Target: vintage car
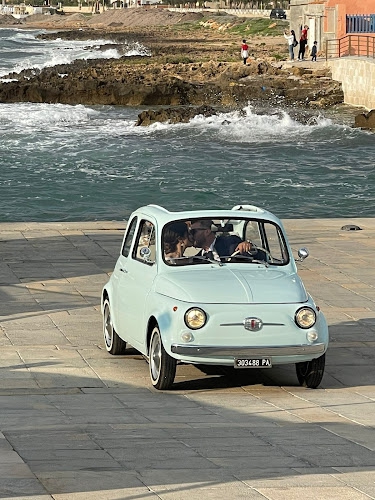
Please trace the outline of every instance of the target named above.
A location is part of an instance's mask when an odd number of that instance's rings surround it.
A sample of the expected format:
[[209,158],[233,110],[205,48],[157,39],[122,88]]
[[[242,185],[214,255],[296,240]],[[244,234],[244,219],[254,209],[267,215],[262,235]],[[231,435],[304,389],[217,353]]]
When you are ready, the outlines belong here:
[[[172,387],[178,363],[230,366],[239,370],[264,369],[283,364],[295,364],[298,381],[303,387],[316,388],[322,380],[329,337],[325,317],[306,290],[297,272],[296,264],[281,221],[270,212],[251,205],[239,205],[227,210],[208,210],[171,212],[157,205],[147,205],[135,211],[129,219],[115,268],[102,293],[101,302],[105,348],[112,355],[124,354],[127,342],[148,360],[151,382],[156,389],[163,390]],[[309,256],[306,248],[298,250],[299,261]],[[212,244],[207,250],[207,241]]]

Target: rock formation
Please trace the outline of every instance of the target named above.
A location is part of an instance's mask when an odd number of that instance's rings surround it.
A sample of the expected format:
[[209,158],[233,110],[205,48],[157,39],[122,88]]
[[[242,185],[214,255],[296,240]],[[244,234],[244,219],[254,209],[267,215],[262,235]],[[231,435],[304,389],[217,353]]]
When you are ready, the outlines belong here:
[[285,69],[264,61],[254,61],[247,66],[229,62],[214,62],[163,64],[153,63],[151,58],[135,56],[112,60],[104,59],[80,60],[68,65],[61,65],[41,70],[26,70],[18,74],[11,74],[6,77],[15,81],[0,84],[0,102],[38,102],[93,105],[97,104],[106,105],[154,106],[159,105],[230,106],[241,105],[250,101],[259,100],[277,104],[283,103],[314,107],[326,107],[344,101],[340,83],[331,81],[326,70],[321,70],[314,74],[313,70],[299,68],[299,74],[294,76],[290,69]]
[[367,113],[362,113],[356,116],[355,119],[355,127],[358,127],[368,129],[374,129],[375,131],[375,110],[372,110]]
[[217,113],[215,109],[209,106],[200,106],[198,107],[185,107],[163,108],[155,110],[145,110],[138,115],[137,126],[147,126],[153,123],[158,122],[181,123],[188,123],[194,116],[201,115],[205,117],[216,115]]

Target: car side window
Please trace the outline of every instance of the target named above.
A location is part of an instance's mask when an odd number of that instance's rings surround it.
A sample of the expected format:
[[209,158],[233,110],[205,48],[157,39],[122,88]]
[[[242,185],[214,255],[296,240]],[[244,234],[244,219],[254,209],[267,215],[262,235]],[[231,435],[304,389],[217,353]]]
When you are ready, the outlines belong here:
[[155,228],[154,224],[146,220],[142,220],[138,231],[136,243],[134,247],[133,254],[133,258],[147,264],[151,265],[155,263],[156,254],[155,237]]
[[267,250],[270,254],[273,263],[280,264],[286,264],[288,261],[288,254],[283,237],[281,231],[279,227],[271,223],[263,223],[264,241],[264,245]]
[[128,228],[124,243],[122,250],[122,254],[124,257],[128,257],[133,239],[136,227],[137,221],[137,217],[134,217],[131,222]]
[[259,227],[258,222],[254,221],[249,221],[246,225],[244,239],[253,243],[258,247],[262,247],[262,243],[261,236],[259,231]]
[[246,224],[245,235],[245,239],[249,240],[259,248],[265,250],[268,254],[270,258],[270,263],[281,265],[288,263],[289,259],[285,243],[280,228],[273,223],[267,222],[250,221]]

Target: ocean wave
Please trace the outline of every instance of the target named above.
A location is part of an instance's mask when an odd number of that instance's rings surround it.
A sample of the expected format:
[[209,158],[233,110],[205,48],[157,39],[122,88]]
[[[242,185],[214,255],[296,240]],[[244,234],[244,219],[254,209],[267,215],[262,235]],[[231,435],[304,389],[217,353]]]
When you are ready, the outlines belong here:
[[224,112],[208,117],[201,115],[196,116],[188,123],[173,124],[169,123],[155,123],[147,127],[136,127],[141,130],[129,129],[123,133],[134,133],[164,137],[169,134],[177,136],[185,135],[191,140],[205,137],[209,140],[221,140],[223,145],[233,143],[245,145],[258,144],[272,144],[280,146],[294,141],[296,147],[306,147],[313,148],[324,142],[356,140],[363,132],[335,122],[329,118],[319,114],[307,118],[303,116],[294,116],[295,113],[286,110],[269,108],[260,112],[251,104],[242,109],[230,112]]
[[112,41],[103,39],[95,40],[73,41],[57,38],[54,40],[44,40],[36,37],[43,32],[43,30],[24,32],[17,32],[12,30],[11,33],[0,32],[0,56],[1,62],[0,73],[0,77],[12,72],[20,73],[23,70],[32,68],[41,69],[62,64],[69,64],[78,59],[119,58],[123,56],[139,55],[144,56],[150,55],[149,50],[140,43],[125,43],[120,48]]

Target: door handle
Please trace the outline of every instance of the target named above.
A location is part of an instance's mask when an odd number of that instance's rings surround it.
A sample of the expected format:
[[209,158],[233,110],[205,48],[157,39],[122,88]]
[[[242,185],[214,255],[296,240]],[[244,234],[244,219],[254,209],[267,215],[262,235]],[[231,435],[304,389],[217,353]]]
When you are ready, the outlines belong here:
[[128,273],[128,271],[126,269],[122,268],[120,268],[120,271],[124,273]]

